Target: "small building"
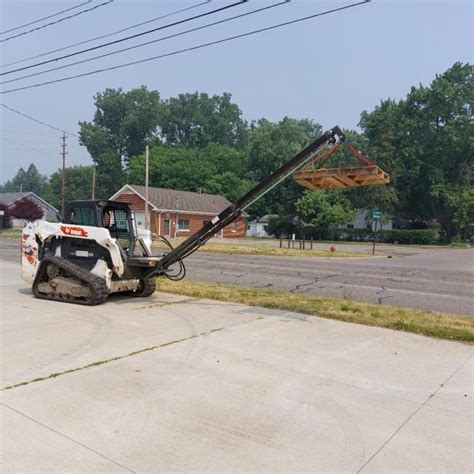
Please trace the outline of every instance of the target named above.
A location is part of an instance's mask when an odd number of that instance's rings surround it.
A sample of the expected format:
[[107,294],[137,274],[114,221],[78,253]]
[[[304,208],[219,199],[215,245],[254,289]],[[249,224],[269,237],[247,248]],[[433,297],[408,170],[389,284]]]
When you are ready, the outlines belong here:
[[[356,229],[365,229],[373,227],[373,221],[371,217],[371,211],[366,209],[362,209],[357,212],[356,217],[349,222],[345,225],[341,226],[341,228]],[[377,230],[393,230],[393,222],[391,217],[387,219],[384,215],[383,218],[377,222]]]
[[[170,238],[187,237],[199,229],[205,223],[209,221],[231,204],[228,200],[221,196],[199,192],[192,192],[153,187],[148,187],[149,213],[149,231]],[[109,199],[130,203],[138,228],[145,228],[145,186],[126,184]],[[240,238],[246,236],[246,215],[242,215],[234,222],[223,229],[216,237],[227,238]]]
[[[58,210],[43,199],[33,192],[9,192],[5,193],[0,193],[0,202],[4,204],[9,208],[13,208],[16,203],[22,200],[26,199],[35,203],[43,210],[43,219],[44,219],[50,222],[57,222],[56,213],[57,215]],[[12,228],[23,228],[25,225],[25,220],[12,217],[11,216],[10,221]]]
[[271,238],[274,236],[267,232],[267,227],[271,219],[277,217],[277,215],[271,214],[267,214],[260,218],[248,222],[247,235],[249,237],[256,237]]

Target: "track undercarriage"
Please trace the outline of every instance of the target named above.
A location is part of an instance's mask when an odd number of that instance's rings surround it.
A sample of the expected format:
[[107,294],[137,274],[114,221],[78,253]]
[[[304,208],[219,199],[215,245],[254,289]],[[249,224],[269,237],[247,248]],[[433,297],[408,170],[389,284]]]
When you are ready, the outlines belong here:
[[33,294],[38,298],[59,301],[70,302],[87,305],[96,305],[102,303],[107,297],[109,293],[104,279],[93,274],[87,270],[69,261],[59,257],[45,257],[42,261],[33,284]]

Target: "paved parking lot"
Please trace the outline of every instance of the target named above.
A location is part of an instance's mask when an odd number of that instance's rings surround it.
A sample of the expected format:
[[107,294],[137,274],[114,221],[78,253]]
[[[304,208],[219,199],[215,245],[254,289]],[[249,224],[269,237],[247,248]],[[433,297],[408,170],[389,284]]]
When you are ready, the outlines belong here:
[[1,346],[2,472],[112,472],[215,471],[473,472],[473,346],[284,312],[156,293],[151,299],[114,297],[100,307],[86,307],[32,299],[29,288],[18,279],[19,265],[1,261]]

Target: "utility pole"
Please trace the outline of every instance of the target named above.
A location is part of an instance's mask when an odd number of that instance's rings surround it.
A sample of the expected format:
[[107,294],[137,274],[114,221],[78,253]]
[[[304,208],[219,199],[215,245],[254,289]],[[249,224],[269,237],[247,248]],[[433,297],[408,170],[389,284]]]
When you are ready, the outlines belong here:
[[149,229],[148,214],[148,190],[149,168],[149,147],[147,144],[146,148],[145,157],[145,229],[147,230]]
[[61,145],[62,167],[62,171],[61,178],[62,176],[61,193],[61,211],[62,215],[64,215],[65,205],[65,160],[67,152],[66,153],[67,142],[66,144],[67,136],[66,134],[63,130],[63,133],[61,137],[62,142]]
[[93,168],[92,183],[92,192],[91,199],[95,200],[95,196],[96,180],[96,167],[94,164]]

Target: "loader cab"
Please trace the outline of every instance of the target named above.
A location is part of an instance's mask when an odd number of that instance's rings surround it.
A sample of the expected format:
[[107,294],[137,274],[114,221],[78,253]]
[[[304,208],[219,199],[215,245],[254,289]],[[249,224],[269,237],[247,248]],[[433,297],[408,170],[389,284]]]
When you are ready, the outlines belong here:
[[128,254],[132,254],[135,240],[134,230],[130,207],[127,203],[116,201],[94,200],[68,201],[65,210],[64,222],[68,224],[107,228],[112,238],[116,239],[118,243]]

